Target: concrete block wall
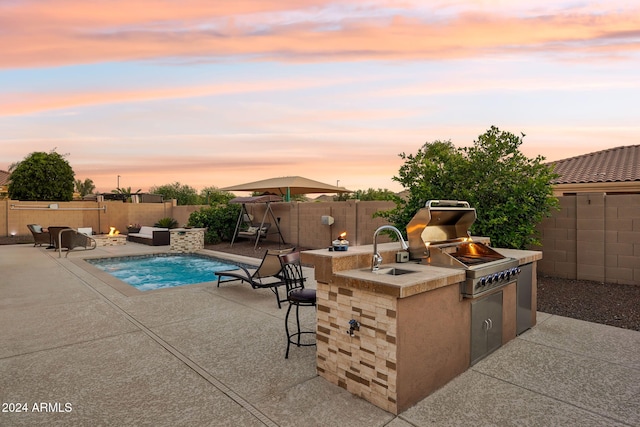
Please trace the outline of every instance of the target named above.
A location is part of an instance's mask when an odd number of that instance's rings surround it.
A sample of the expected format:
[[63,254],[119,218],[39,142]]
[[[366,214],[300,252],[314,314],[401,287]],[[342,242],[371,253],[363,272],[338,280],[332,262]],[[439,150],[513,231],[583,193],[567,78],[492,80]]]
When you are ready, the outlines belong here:
[[640,195],[633,195],[619,195],[615,197],[607,196],[605,227],[605,242],[604,273],[607,282],[640,284]]
[[208,208],[208,205],[197,205],[177,206],[177,205],[172,207],[172,213],[171,217],[177,221],[179,227],[182,227],[188,224],[189,218],[192,213],[199,210],[203,208]]
[[[276,218],[280,218],[280,224],[282,235],[288,244],[311,249],[328,247],[342,232],[346,232],[350,245],[365,245],[373,243],[373,233],[381,225],[388,224],[388,221],[381,218],[373,218],[373,214],[378,211],[394,208],[394,202],[379,201],[365,202],[351,200],[342,202],[333,202],[311,203],[292,202],[272,203],[271,208]],[[264,216],[265,204],[246,204],[247,211],[254,216],[253,222],[260,222]],[[333,217],[335,222],[331,226],[322,224],[321,219],[324,215]],[[273,234],[268,237],[268,241],[278,241],[278,236]],[[391,240],[385,236],[381,236],[378,242],[386,242]],[[272,223],[273,219],[268,215],[265,221]]]
[[[89,202],[58,202],[59,210],[46,209],[50,202],[25,202],[4,200],[0,202],[0,234],[8,237],[13,231],[18,235],[30,235],[26,225],[32,223],[40,224],[44,227],[62,225],[73,227],[92,227],[97,234],[108,233],[111,226],[115,227],[124,234],[129,224],[152,225],[163,217],[173,217],[181,227],[186,224],[191,213],[206,206],[176,206],[174,201],[167,201],[163,203],[123,203],[119,201]],[[271,203],[272,216],[268,214],[264,221],[272,224],[270,234],[267,239],[271,241],[278,241],[274,222],[278,222],[284,239],[289,244],[306,248],[327,248],[342,232],[346,232],[351,245],[362,245],[371,244],[374,231],[379,226],[388,223],[384,219],[372,217],[375,212],[394,208],[393,202],[361,202],[352,200],[344,202],[312,203],[291,202]],[[264,204],[246,204],[247,210],[254,218],[253,222],[259,222],[263,219],[266,208]],[[331,226],[321,224],[321,218],[326,215],[334,217],[335,222]],[[40,207],[43,209],[21,210],[11,209],[11,205]],[[378,242],[390,241],[383,234]],[[72,208],[78,210],[64,210]]]
[[[0,235],[9,236],[13,233],[20,236],[31,236],[26,224],[39,224],[45,227],[54,226],[68,226],[73,228],[84,227],[91,227],[96,234],[104,234],[109,232],[109,228],[113,226],[121,232],[126,234],[127,224],[152,225],[163,217],[172,216],[172,201],[161,203],[123,203],[119,201],[92,202],[88,201],[54,202],[32,202],[9,200],[0,200],[0,207],[5,221],[0,222]],[[48,206],[52,203],[58,204],[58,209],[49,209]]]
[[594,281],[603,280],[605,271],[604,263],[605,255],[605,195],[602,193],[589,193],[587,194],[576,195],[576,261],[578,266],[576,278],[583,280],[590,280]]
[[[386,220],[378,217],[374,218],[374,214],[379,211],[389,210],[395,207],[394,202],[361,202],[356,205],[358,222],[357,223],[357,227],[358,245],[367,245],[373,243],[373,234],[378,227],[390,223]],[[392,240],[386,236],[381,235],[378,242],[388,242]]]
[[613,283],[640,285],[640,194],[630,194],[581,193],[573,196],[564,196],[559,198],[561,210],[553,213],[552,217],[544,220],[539,228],[542,239],[543,258],[538,265],[538,272],[553,277]]
[[544,246],[536,249],[543,250],[543,258],[538,264],[539,271],[552,272],[554,277],[569,278],[575,278],[577,273],[576,234],[576,197],[563,197],[559,199],[561,210],[554,213],[552,217],[544,219],[539,228]]
[[114,213],[109,219],[121,229],[126,231],[127,224],[137,224],[149,226],[153,226],[158,220],[166,217],[170,217],[174,218],[173,210],[175,207],[175,201],[171,200],[161,203],[121,203],[120,209],[113,209]]
[[[538,272],[554,277],[640,285],[640,194],[624,194],[584,193],[559,198],[561,209],[539,225],[543,246],[534,249],[543,250],[543,257],[538,266]],[[172,200],[164,203],[80,202],[57,202],[60,208],[89,208],[85,210],[42,209],[24,210],[11,209],[11,205],[40,207],[47,206],[49,202],[27,202],[0,200],[0,235],[9,236],[14,233],[19,236],[30,236],[26,224],[35,223],[45,226],[64,225],[75,227],[91,227],[97,232],[106,233],[112,225],[124,233],[128,224],[152,225],[162,217],[174,217],[181,226],[188,221],[189,214],[200,207],[177,207]],[[393,202],[366,202],[348,201],[344,202],[314,203],[286,202],[271,204],[275,217],[279,218],[282,235],[288,244],[311,249],[327,247],[341,232],[346,231],[351,245],[371,245],[374,230],[387,222],[380,218],[373,218],[374,212],[393,208]],[[246,205],[256,220],[260,221],[264,212],[264,204]],[[335,223],[331,226],[321,224],[322,215],[334,216]],[[271,234],[267,240],[277,241],[279,236]],[[383,235],[379,242],[389,241]],[[106,206],[106,211],[94,209]],[[274,222],[269,216],[267,222]]]

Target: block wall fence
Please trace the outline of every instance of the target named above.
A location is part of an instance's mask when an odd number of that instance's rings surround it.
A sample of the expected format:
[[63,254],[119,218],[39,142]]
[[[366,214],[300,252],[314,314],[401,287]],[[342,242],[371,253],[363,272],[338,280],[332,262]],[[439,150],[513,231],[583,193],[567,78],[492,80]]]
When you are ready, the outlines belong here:
[[[640,194],[583,193],[577,195],[559,197],[561,209],[539,224],[542,246],[533,249],[543,251],[543,259],[538,262],[538,272],[553,277],[613,283],[640,285]],[[125,203],[113,201],[97,202],[24,202],[9,200],[0,200],[0,236],[30,235],[26,225],[33,223],[49,226],[91,227],[97,232],[108,233],[110,225],[125,233],[128,224],[152,225],[162,217],[173,217],[181,225],[186,224],[191,213],[203,206],[176,206],[174,200],[161,203]],[[288,244],[310,249],[326,248],[342,232],[346,232],[351,245],[371,245],[374,229],[387,223],[383,218],[373,218],[374,212],[393,208],[393,202],[375,201],[346,201],[314,203],[286,202],[270,204],[274,215],[279,223],[283,237]],[[265,204],[248,204],[247,209],[254,217],[254,221],[260,222],[265,212]],[[331,226],[321,224],[321,218],[325,215],[332,216],[335,221]],[[58,209],[48,209],[49,203],[58,203]],[[267,240],[278,241],[277,234],[271,234]],[[274,222],[269,214],[265,221]],[[389,241],[384,235],[380,241]]]
[[538,262],[538,273],[554,277],[612,283],[640,285],[640,194],[581,193],[577,195],[559,197],[561,209],[538,225],[542,238],[542,247],[533,249],[543,250],[543,259]]
[[[90,227],[98,234],[104,234],[109,232],[110,227],[114,227],[122,233],[126,233],[128,224],[152,225],[160,219],[166,217],[174,217],[180,226],[187,224],[190,214],[206,206],[177,206],[174,200],[157,203],[123,203],[119,201],[90,202],[86,201],[58,202],[27,202],[11,200],[0,200],[0,236],[31,236],[26,224],[39,224],[45,227],[53,226]],[[351,245],[360,245],[371,244],[375,229],[388,222],[381,218],[373,218],[373,214],[379,210],[393,209],[394,203],[381,201],[367,202],[346,201],[340,202],[307,203],[295,202],[272,203],[271,208],[287,244],[312,249],[327,247],[341,232],[346,232]],[[247,204],[247,210],[254,218],[254,222],[260,222],[264,216],[266,204]],[[332,226],[321,224],[321,218],[326,215],[331,216],[336,220]],[[267,240],[278,242],[278,234],[270,234]],[[266,215],[265,222],[274,223],[272,215]],[[58,209],[52,209],[48,206],[54,203],[58,205]],[[380,242],[389,241],[386,236],[382,236]],[[275,224],[272,224],[271,231],[276,230]]]

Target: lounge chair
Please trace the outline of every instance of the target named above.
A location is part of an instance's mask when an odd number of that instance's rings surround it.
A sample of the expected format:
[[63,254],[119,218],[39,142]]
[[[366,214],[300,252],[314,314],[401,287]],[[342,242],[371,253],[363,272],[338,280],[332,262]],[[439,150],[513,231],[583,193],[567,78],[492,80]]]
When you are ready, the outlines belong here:
[[[215,272],[215,275],[218,276],[217,287],[219,287],[221,282],[227,282],[239,280],[249,283],[253,289],[268,288],[275,294],[278,306],[281,309],[281,302],[287,301],[286,297],[281,299],[278,291],[278,287],[286,285],[281,274],[282,267],[279,256],[294,252],[295,248],[278,250],[267,250],[258,269],[248,269],[238,265],[238,269]],[[225,278],[225,280],[220,279]]]
[[58,250],[59,248],[59,243],[61,230],[69,229],[72,227],[64,226],[49,226],[48,230],[50,234],[50,244],[49,249],[53,249]]
[[45,231],[41,225],[35,224],[28,224],[27,226],[31,233],[34,239],[34,247],[40,245],[45,244],[49,246],[51,242],[51,239],[49,231]]
[[59,257],[61,257],[62,249],[67,249],[65,257],[68,257],[69,252],[76,248],[82,247],[86,250],[91,250],[97,248],[97,242],[91,237],[72,228],[61,229],[58,235],[57,249],[59,253]]

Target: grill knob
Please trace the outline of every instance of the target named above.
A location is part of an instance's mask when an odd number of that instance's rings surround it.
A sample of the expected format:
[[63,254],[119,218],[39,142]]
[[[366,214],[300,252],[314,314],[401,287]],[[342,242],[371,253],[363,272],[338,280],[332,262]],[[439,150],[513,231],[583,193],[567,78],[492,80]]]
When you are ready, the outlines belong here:
[[503,271],[504,272],[500,272],[499,275],[499,280],[504,280],[505,278],[505,272]]
[[493,280],[493,281],[497,283],[499,280],[499,275],[497,272],[495,275],[494,273]]
[[487,278],[486,277],[482,277],[479,282],[481,287],[482,287],[486,286],[487,282]]

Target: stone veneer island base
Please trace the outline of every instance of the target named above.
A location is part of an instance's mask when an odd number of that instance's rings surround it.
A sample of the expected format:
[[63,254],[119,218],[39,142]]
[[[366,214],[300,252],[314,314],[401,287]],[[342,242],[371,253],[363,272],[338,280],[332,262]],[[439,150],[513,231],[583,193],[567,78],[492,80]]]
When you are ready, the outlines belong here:
[[204,248],[204,235],[207,228],[177,228],[169,230],[170,236],[170,253],[192,253]]
[[[317,283],[317,370],[321,377],[396,415],[407,409],[469,368],[471,364],[472,330],[472,303],[491,297],[501,303],[496,319],[500,318],[498,346],[516,337],[517,299],[517,283],[511,283],[477,299],[462,298],[459,284],[465,280],[465,271],[410,263],[394,264],[399,243],[385,243],[378,246],[385,265],[415,271],[401,276],[379,275],[371,273],[372,245],[351,247],[347,252],[330,252],[325,249],[302,252],[302,263],[314,264]],[[531,307],[524,313],[531,326],[536,324],[535,262],[541,258],[541,252],[495,249],[504,255],[518,259],[521,265],[532,264],[533,268],[523,268],[522,280],[531,284],[527,291]],[[359,329],[349,333],[351,319],[359,322]]]

